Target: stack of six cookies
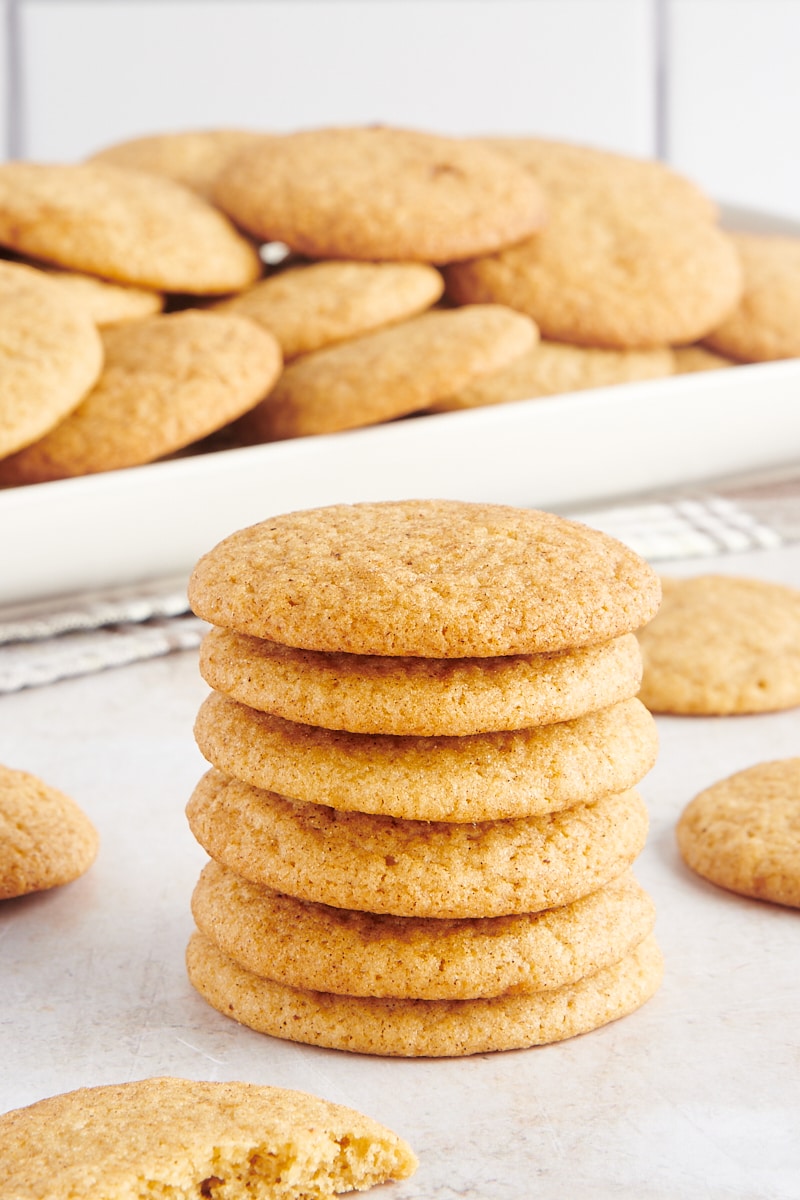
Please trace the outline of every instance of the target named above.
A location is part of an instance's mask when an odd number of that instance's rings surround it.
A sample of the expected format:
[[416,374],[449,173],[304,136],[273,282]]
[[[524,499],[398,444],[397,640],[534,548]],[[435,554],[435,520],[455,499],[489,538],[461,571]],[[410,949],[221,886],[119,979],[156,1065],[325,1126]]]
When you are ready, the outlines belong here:
[[628,871],[647,837],[647,811],[633,787],[654,763],[656,743],[654,720],[635,697],[642,669],[634,631],[659,605],[658,581],[646,563],[611,538],[548,513],[449,501],[408,501],[315,509],[276,518],[226,538],[197,564],[189,592],[196,612],[214,625],[203,646],[201,670],[213,691],[201,708],[194,732],[211,767],[187,805],[190,827],[210,856],[191,903],[198,928],[186,952],[191,981],[212,1006],[253,1028],[291,1040],[389,1056],[456,1055],[548,1043],[594,1028],[637,1008],[659,985],[662,960],[652,937],[654,905]]

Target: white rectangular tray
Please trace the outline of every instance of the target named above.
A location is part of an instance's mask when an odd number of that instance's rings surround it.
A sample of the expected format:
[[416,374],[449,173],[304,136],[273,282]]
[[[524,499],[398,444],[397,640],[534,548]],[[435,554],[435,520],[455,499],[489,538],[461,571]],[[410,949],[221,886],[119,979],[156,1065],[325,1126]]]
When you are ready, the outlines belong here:
[[[409,418],[373,428],[185,458],[106,474],[0,491],[0,607],[91,589],[114,587],[188,573],[198,557],[229,532],[283,511],[339,502],[430,497],[488,501],[563,510],[629,494],[800,461],[800,359],[592,390],[459,413]],[[733,226],[800,232],[800,225],[728,208],[725,219]]]

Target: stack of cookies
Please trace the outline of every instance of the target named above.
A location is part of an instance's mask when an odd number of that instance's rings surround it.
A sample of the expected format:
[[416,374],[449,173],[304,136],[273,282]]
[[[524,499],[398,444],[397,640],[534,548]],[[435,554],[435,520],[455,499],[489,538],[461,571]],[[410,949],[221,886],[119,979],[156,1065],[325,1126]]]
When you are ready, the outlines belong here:
[[368,1053],[405,1056],[459,1055],[542,1044],[587,1031],[636,1009],[656,990],[662,974],[651,901],[629,872],[646,839],[647,813],[634,787],[654,763],[657,747],[654,720],[637,698],[642,665],[634,631],[653,616],[660,598],[658,579],[643,559],[604,534],[549,513],[454,501],[406,501],[329,507],[284,515],[232,534],[199,561],[189,586],[193,609],[213,625],[202,648],[201,671],[213,690],[200,709],[194,734],[211,766],[187,805],[190,828],[212,859],[201,874],[191,905],[198,928],[186,952],[190,980],[213,1007],[255,1029],[292,1040]]

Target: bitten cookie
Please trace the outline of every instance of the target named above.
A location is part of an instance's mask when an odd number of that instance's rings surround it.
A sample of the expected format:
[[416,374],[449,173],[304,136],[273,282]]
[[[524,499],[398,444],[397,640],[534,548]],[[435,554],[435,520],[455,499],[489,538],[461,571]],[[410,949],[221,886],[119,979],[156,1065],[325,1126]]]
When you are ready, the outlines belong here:
[[300,723],[353,732],[425,736],[458,735],[511,730],[572,719],[636,695],[641,682],[641,656],[635,636],[627,633],[606,643],[558,653],[475,659],[441,659],[329,653],[301,650],[220,628],[211,628],[200,648],[200,672],[211,687],[243,704]]
[[710,348],[739,361],[754,362],[800,357],[800,238],[734,233],[729,236],[741,259],[744,275],[744,290],[738,305],[704,340]]
[[28,267],[0,261],[0,459],[38,440],[77,406],[99,377],[103,364],[103,346],[94,322],[83,308],[72,305],[43,273]]
[[213,943],[196,932],[187,947],[187,965],[191,982],[210,1004],[225,1015],[261,1032],[290,1040],[369,1054],[410,1057],[458,1056],[548,1044],[587,1032],[636,1010],[658,989],[663,973],[662,956],[651,934],[619,962],[562,988],[531,995],[516,995],[474,1000],[412,1000],[342,996],[324,992],[289,988],[248,972],[223,955]]
[[145,1196],[196,1197],[223,1196],[228,1200],[308,1200],[311,1196],[321,1199],[412,1175],[418,1162],[408,1144],[385,1127],[356,1111],[303,1092],[242,1082],[215,1082],[159,1077],[82,1089],[51,1097],[0,1116],[0,1171],[5,1195],[16,1200],[65,1200],[67,1196],[90,1200],[126,1200]]
[[281,356],[277,342],[264,330],[242,317],[188,310],[112,327],[102,332],[105,362],[100,379],[77,408],[41,439],[0,463],[0,484],[27,484],[118,469],[150,462],[200,439],[258,402],[280,374]]
[[410,501],[331,506],[281,515],[234,533],[201,558],[192,575],[188,593],[195,612],[210,623],[296,647],[324,651],[428,657],[484,657],[557,651],[605,641],[637,628],[652,617],[660,604],[660,581],[650,566],[621,542],[584,525],[541,511],[446,500]]
[[539,229],[544,218],[540,188],[524,169],[485,146],[418,131],[376,126],[308,130],[268,139],[239,153],[218,177],[214,199],[241,227],[260,239],[282,241],[306,257],[412,261],[439,263],[470,257],[517,241]]
[[556,811],[634,786],[652,768],[659,744],[654,719],[635,697],[571,720],[544,726],[458,737],[426,737],[355,734],[296,723],[248,707],[214,692],[202,704],[195,723],[195,738],[204,758],[225,773],[261,789],[334,808],[418,820],[469,822],[525,816]]
[[261,275],[261,262],[255,247],[239,234],[223,214],[188,189],[168,179],[113,166],[97,164],[42,164],[27,162],[0,163],[0,243],[20,253],[67,268],[150,289],[193,294],[222,294],[248,286]]
[[81,876],[95,860],[99,842],[97,831],[89,819],[72,799],[27,772],[0,766],[0,899],[7,899],[65,884]]
[[691,869],[715,884],[741,894],[793,907],[800,907],[800,757],[757,764],[718,782],[695,797],[685,809],[678,823],[677,838],[682,857]]
[[431,405],[433,411],[452,411],[491,405],[668,376],[675,372],[674,356],[669,348],[645,350],[611,350],[552,342],[542,342],[496,373],[487,376]]
[[244,315],[267,328],[279,341],[286,361],[412,317],[433,305],[441,296],[444,284],[441,274],[424,263],[380,263],[328,261],[285,269],[260,281],[234,297],[217,303],[214,309]]
[[800,705],[800,590],[763,580],[720,575],[703,575],[692,578],[663,580],[664,594],[662,608],[653,620],[638,633],[644,662],[640,698],[651,711],[692,714],[729,714],[778,710]]
[[611,348],[654,347],[697,340],[716,328],[737,303],[742,289],[742,270],[733,243],[713,223],[713,206],[694,186],[659,164],[533,138],[495,139],[490,144],[530,171],[545,192],[549,219],[540,233],[500,251],[446,268],[447,293],[458,303],[500,302],[532,316],[546,339]]
[[651,932],[655,918],[653,903],[629,873],[575,902],[539,913],[505,917],[453,920],[384,916],[301,901],[252,883],[212,861],[204,868],[191,901],[197,926],[227,956],[249,971],[292,987],[349,995],[423,999],[466,999],[538,992],[564,986],[621,959]]
[[501,305],[471,305],[458,310],[439,310],[425,313],[399,324],[308,354],[288,365],[272,393],[237,425],[237,432],[247,441],[257,442],[341,431],[370,425],[429,408],[440,396],[502,367],[535,344],[537,330],[532,320]]
[[298,802],[248,786],[211,770],[198,784],[186,808],[190,829],[209,855],[240,875],[289,895],[339,908],[412,917],[458,918],[489,917],[532,912],[567,904],[604,886],[629,868],[646,843],[648,812],[638,793],[631,791],[535,818],[464,823],[399,820]]

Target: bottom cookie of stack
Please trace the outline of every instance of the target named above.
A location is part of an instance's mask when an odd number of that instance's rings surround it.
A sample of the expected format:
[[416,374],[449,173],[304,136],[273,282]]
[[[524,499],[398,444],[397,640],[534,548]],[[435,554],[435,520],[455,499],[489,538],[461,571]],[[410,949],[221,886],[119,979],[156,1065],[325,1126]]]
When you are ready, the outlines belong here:
[[589,1031],[633,1012],[659,988],[663,969],[661,953],[651,933],[621,960],[574,983],[548,992],[467,1000],[423,1000],[350,996],[295,988],[258,976],[237,965],[202,934],[195,933],[187,948],[187,967],[192,984],[213,1007],[253,1029],[288,1040],[368,1054],[409,1057],[461,1056],[492,1051],[518,1049],[559,1041]]

